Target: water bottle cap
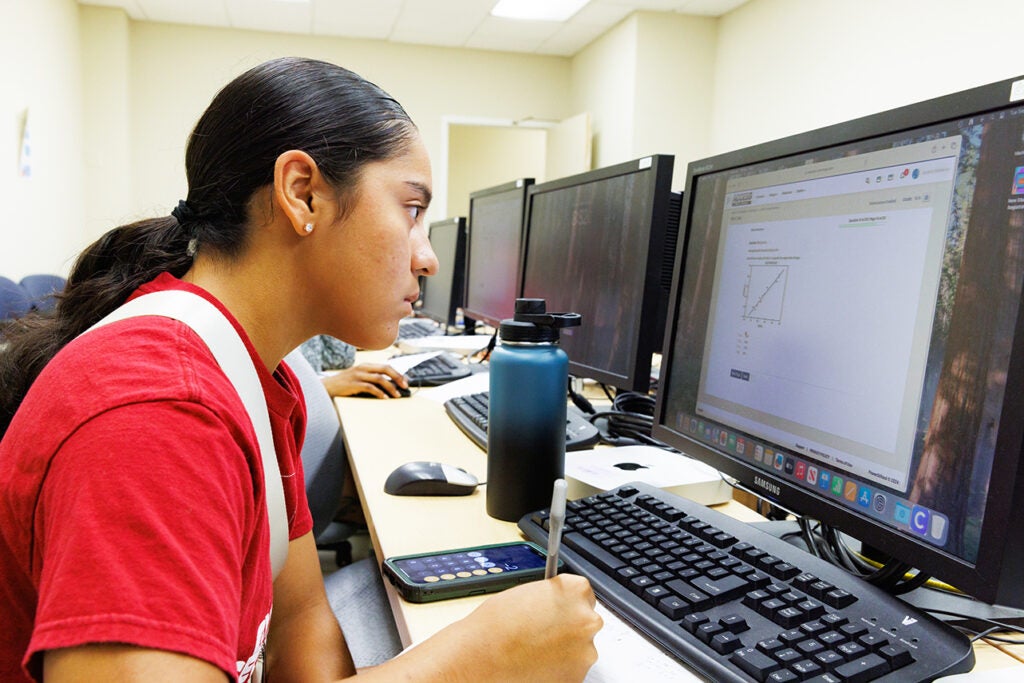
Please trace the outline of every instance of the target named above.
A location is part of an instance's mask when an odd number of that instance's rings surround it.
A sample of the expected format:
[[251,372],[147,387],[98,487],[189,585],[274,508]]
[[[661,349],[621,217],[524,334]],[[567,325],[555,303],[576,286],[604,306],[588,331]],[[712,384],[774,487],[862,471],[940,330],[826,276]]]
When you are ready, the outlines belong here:
[[553,343],[559,340],[559,329],[555,327],[542,326],[529,322],[524,322],[511,319],[505,319],[500,323],[499,331],[501,340],[505,342],[546,343]]
[[499,333],[502,340],[510,342],[549,343],[556,342],[559,338],[559,330],[564,327],[577,326],[581,324],[581,316],[576,313],[547,313],[544,299],[520,298],[516,300],[514,319],[504,319],[499,326]]

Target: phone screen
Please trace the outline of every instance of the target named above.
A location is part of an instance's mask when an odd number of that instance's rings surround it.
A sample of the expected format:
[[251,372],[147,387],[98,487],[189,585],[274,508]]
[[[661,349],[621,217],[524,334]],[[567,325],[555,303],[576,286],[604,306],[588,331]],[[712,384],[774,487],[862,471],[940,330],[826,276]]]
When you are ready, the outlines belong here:
[[393,564],[408,576],[414,583],[435,584],[462,579],[495,575],[516,571],[541,568],[545,566],[546,560],[536,549],[526,544],[510,544],[448,552],[411,558],[394,559]]

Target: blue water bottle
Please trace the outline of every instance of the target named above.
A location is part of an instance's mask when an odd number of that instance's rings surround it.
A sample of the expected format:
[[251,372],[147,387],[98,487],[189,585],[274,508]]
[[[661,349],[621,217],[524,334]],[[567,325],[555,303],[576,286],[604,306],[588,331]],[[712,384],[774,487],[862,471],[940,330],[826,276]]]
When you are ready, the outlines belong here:
[[486,505],[489,516],[506,521],[517,521],[525,514],[548,507],[554,480],[564,477],[568,357],[558,345],[560,328],[581,324],[580,315],[573,313],[547,313],[544,299],[516,299],[514,318],[501,321],[499,329],[500,344],[492,352],[489,365],[488,460]]

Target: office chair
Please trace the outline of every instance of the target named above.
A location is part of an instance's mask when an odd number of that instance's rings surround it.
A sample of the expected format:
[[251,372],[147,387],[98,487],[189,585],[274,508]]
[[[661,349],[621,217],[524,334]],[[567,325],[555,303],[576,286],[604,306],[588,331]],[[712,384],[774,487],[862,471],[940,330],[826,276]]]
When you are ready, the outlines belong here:
[[48,274],[34,274],[23,277],[19,283],[26,293],[33,309],[40,312],[46,312],[53,309],[56,304],[56,295],[63,291],[66,281],[63,276]]
[[8,278],[0,276],[0,321],[16,318],[28,313],[32,308],[28,294],[22,286]]
[[332,401],[318,375],[300,351],[296,349],[287,355],[284,360],[298,377],[305,399],[307,411],[307,428],[301,454],[307,498],[313,519],[313,533],[319,550],[334,551],[337,565],[341,567],[352,562],[350,538],[358,529],[357,525],[334,520],[343,503],[342,490],[348,468],[340,421]]

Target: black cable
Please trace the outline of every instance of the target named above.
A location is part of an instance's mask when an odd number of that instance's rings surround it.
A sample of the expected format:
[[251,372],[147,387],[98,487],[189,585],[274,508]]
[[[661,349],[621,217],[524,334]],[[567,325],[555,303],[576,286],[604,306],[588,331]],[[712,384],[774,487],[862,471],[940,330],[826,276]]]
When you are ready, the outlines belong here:
[[[598,426],[602,440],[609,444],[618,446],[627,445],[650,445],[672,451],[676,450],[650,436],[650,430],[651,424],[650,417],[643,414],[615,410],[597,411],[587,417],[590,422]],[[602,418],[605,422],[604,426],[597,424]]]
[[862,576],[873,571],[874,567],[861,560],[848,546],[842,539],[838,530],[829,525],[822,525],[824,534],[830,546],[834,551],[842,560],[843,565],[853,574]]
[[816,539],[810,523],[806,518],[802,517],[798,519],[798,524],[800,528],[809,552],[817,557],[821,557]]
[[904,580],[898,583],[891,592],[895,595],[901,595],[917,589],[924,585],[932,576],[918,570],[914,577],[908,580]]
[[584,413],[588,415],[594,414],[596,410],[593,405],[585,396],[578,392],[573,387],[573,380],[570,376],[568,383],[568,394],[574,405]]
[[611,391],[606,385],[601,385],[613,403],[609,410],[596,411],[588,401],[570,388],[569,393],[570,397],[577,406],[586,413],[589,420],[598,427],[602,442],[615,446],[636,445],[649,445],[673,452],[679,452],[673,448],[651,436],[653,423],[654,401],[652,397],[637,392],[623,391],[612,396]]
[[488,361],[492,351],[495,348],[498,337],[498,329],[495,329],[481,357],[475,362],[482,363]]
[[[989,635],[994,632],[1001,632],[1003,629],[995,627],[982,632],[985,635],[979,634],[971,639],[972,642],[979,639],[983,639],[989,641],[993,641],[1005,644],[1016,645],[1024,645],[1024,640],[1010,638],[1003,636]],[[1021,632],[1018,628],[1017,632]]]
[[618,410],[643,414],[649,417],[652,424],[655,405],[655,400],[651,395],[642,394],[638,392],[627,391],[617,393],[613,400],[613,407]]
[[955,617],[971,618],[973,620],[989,624],[997,631],[1024,633],[1024,627],[1006,623],[994,618],[980,617],[975,617],[956,612],[935,608],[929,608],[924,611],[934,614]]

